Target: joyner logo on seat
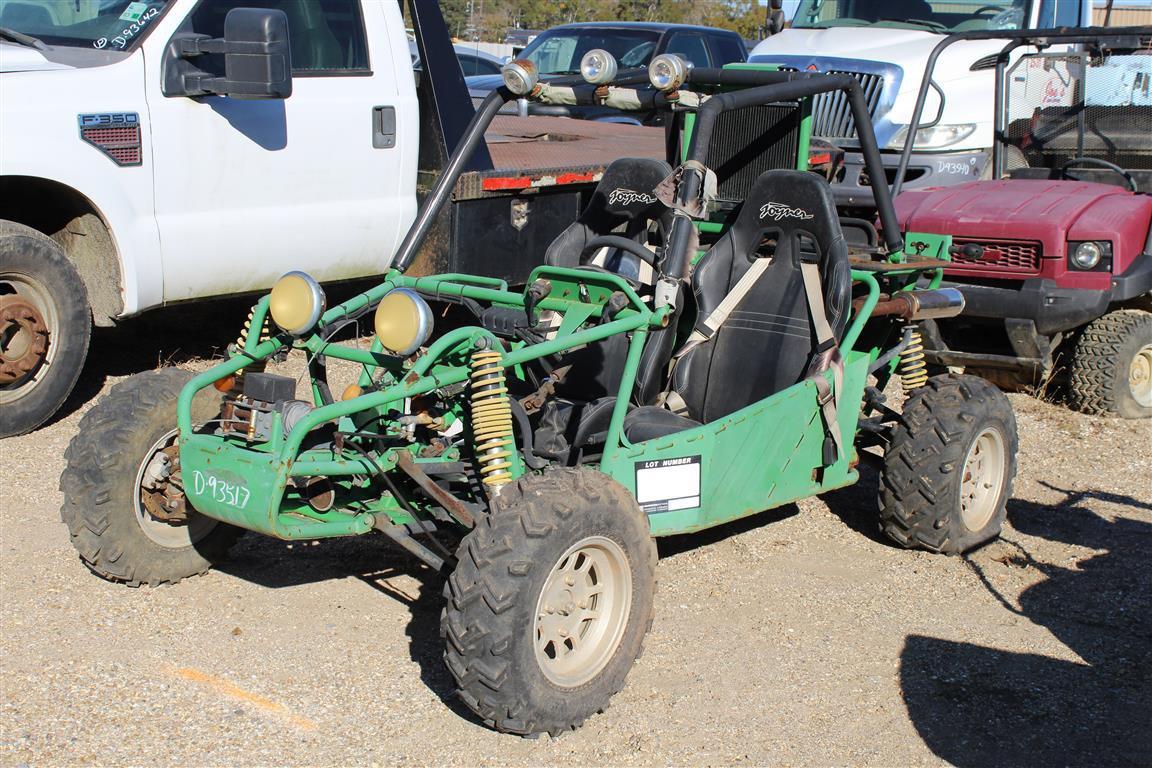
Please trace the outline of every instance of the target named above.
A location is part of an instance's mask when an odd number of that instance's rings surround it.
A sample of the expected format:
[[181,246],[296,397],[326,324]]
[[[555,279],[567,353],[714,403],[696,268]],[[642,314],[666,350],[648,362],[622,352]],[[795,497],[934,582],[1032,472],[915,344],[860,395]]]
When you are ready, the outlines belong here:
[[769,202],[760,208],[760,219],[765,219],[770,218],[776,221],[780,221],[785,218],[792,218],[804,220],[814,219],[813,215],[801,209],[789,206],[785,204],[773,202]]
[[623,205],[625,206],[637,203],[649,205],[657,202],[657,198],[649,194],[623,188],[618,188],[610,193],[608,200],[610,205]]

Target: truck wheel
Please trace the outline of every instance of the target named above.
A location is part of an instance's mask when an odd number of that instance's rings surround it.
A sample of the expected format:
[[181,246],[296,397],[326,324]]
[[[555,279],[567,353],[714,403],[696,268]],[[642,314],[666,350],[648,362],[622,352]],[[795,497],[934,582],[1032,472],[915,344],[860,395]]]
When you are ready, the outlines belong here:
[[[171,368],[137,374],[119,384],[85,415],[65,454],[67,465],[59,483],[65,499],[60,515],[69,528],[72,542],[87,567],[101,577],[133,586],[171,583],[202,573],[224,558],[243,530],[201,515],[186,503],[181,484],[176,429],[176,403],[180,390],[194,374]],[[199,393],[193,405],[193,421],[206,422],[219,414],[219,402],[214,389]]]
[[526,735],[548,732],[553,735],[579,727],[585,719],[605,709],[639,655],[652,619],[657,554],[647,520],[628,491],[606,475],[590,470],[558,469],[523,478],[504,489],[497,508],[482,518],[462,542],[459,564],[445,586],[446,603],[440,629],[445,642],[445,661],[458,686],[458,695],[486,724],[500,731]]
[[1152,417],[1152,314],[1135,308],[1111,312],[1090,323],[1083,331],[1074,349],[1069,380],[1069,394],[1072,406],[1089,414],[1112,414],[1131,419]]
[[79,376],[87,353],[91,332],[91,315],[84,284],[58,244],[40,232],[10,221],[0,220],[0,438],[30,432],[53,415],[71,392]]
[[880,530],[902,546],[949,554],[959,554],[998,536],[1006,515],[1006,506],[1015,474],[1018,439],[1014,413],[1005,395],[985,380],[972,376],[945,375],[931,378],[926,386],[914,392],[904,408],[902,421],[896,427],[886,454],[880,484]]

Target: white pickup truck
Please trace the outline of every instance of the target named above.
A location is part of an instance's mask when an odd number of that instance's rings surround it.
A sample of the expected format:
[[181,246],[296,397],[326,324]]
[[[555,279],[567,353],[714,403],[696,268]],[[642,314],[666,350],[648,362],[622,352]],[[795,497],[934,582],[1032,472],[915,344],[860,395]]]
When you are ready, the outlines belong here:
[[[166,303],[263,290],[289,269],[303,269],[326,282],[381,274],[415,215],[419,191],[438,170],[474,113],[438,5],[424,0],[409,3],[423,59],[422,72],[414,77],[400,2],[377,0],[0,0],[0,437],[27,432],[51,417],[70,393],[85,361],[92,325],[106,326]],[[473,161],[476,172],[462,180],[436,252],[427,254],[429,269],[462,269],[512,279],[527,275],[528,260],[579,214],[580,201],[612,156],[566,140],[525,152],[524,144],[506,140],[502,169],[492,170],[491,154],[482,146]],[[520,159],[531,154],[549,168],[528,173]]]
[[[1093,2],[1084,0],[800,0],[790,27],[759,43],[749,56],[751,62],[776,64],[800,71],[825,71],[851,74],[860,80],[868,100],[888,176],[885,183],[893,183],[920,86],[932,51],[951,33],[985,30],[1090,26]],[[1004,41],[965,41],[946,48],[935,66],[930,93],[905,179],[904,189],[953,184],[978,179],[986,173],[993,143],[995,58]],[[814,106],[813,135],[845,150],[845,163],[832,186],[839,206],[870,206],[872,181],[865,173],[856,138],[855,127],[842,94],[819,97]]]

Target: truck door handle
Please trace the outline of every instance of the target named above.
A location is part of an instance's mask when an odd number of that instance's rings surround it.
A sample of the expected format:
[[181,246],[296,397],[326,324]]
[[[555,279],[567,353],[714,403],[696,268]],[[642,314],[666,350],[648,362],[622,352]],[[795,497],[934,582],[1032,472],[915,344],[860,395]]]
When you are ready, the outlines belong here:
[[395,106],[375,106],[372,111],[372,143],[374,148],[393,148],[396,143],[396,119]]

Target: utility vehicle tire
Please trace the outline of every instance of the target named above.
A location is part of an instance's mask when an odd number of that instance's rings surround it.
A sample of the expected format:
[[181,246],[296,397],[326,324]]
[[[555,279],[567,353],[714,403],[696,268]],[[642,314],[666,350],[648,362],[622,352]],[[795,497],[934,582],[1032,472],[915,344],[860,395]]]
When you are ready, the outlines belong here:
[[[86,566],[100,577],[134,586],[173,583],[190,576],[201,574],[224,558],[243,530],[204,516],[187,506],[186,523],[168,523],[152,515],[144,502],[142,481],[146,467],[159,452],[175,444],[176,402],[181,389],[194,374],[171,368],[137,374],[122,382],[85,415],[65,454],[67,463],[59,485],[65,496],[61,516],[69,529],[72,542]],[[193,422],[205,422],[217,416],[220,402],[213,388],[199,393],[193,405]]]
[[1069,394],[1071,404],[1077,409],[1090,414],[1111,414],[1130,419],[1152,418],[1152,313],[1136,309],[1125,309],[1106,314],[1086,326],[1075,346],[1070,367]]
[[901,546],[949,554],[962,553],[1000,535],[1015,473],[1018,438],[1014,413],[1005,395],[984,379],[966,375],[947,375],[931,378],[926,386],[914,391],[904,407],[902,421],[897,425],[886,453],[879,494],[881,530]]
[[447,581],[441,627],[447,665],[456,682],[460,699],[488,725],[500,731],[528,736],[546,732],[554,735],[579,727],[587,718],[607,708],[610,698],[622,688],[652,621],[657,553],[647,520],[628,491],[606,475],[586,469],[553,469],[506,486],[493,513],[482,517],[460,545],[458,565]]
[[42,233],[17,223],[0,219],[0,438],[21,434],[33,430],[51,417],[67,399],[80,375],[87,352],[91,333],[91,314],[83,282],[59,245]]

